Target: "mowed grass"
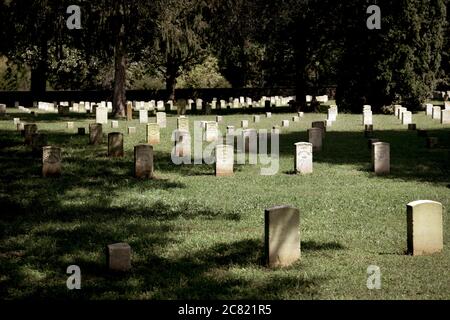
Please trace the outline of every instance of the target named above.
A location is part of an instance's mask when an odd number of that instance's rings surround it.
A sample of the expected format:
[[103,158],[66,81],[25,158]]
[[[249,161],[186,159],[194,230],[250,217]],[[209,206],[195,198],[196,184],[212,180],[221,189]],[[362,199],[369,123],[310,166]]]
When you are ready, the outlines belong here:
[[[173,165],[170,158],[172,130],[176,127],[176,115],[168,116],[168,128],[161,131],[161,144],[155,147],[155,180],[138,180],[133,177],[133,145],[145,142],[145,125],[121,121],[119,130],[104,126],[104,134],[114,131],[124,132],[126,157],[116,160],[107,158],[107,142],[100,146],[88,146],[88,136],[76,136],[76,128],[95,122],[94,118],[80,115],[63,116],[40,114],[36,117],[12,113],[0,122],[0,299],[44,298],[67,299],[450,299],[450,236],[449,229],[450,187],[450,129],[418,112],[412,117],[419,127],[440,138],[439,148],[431,150],[425,148],[425,139],[406,129],[394,116],[374,115],[375,137],[391,144],[391,175],[379,177],[370,172],[371,157],[359,115],[340,114],[336,123],[327,130],[323,151],[314,155],[314,174],[306,176],[294,175],[294,143],[307,140],[307,130],[313,121],[326,119],[326,114],[307,114],[300,121],[283,130],[280,137],[280,168],[275,176],[260,176],[261,165],[236,165],[234,177],[216,178],[213,165]],[[302,258],[291,267],[271,270],[265,267],[263,252],[264,209],[278,205],[290,205],[300,208]],[[444,207],[444,252],[430,256],[414,257],[406,255],[406,203],[420,199],[440,201]],[[49,134],[49,143],[63,148],[63,176],[56,179],[41,178],[41,160],[32,156],[13,124],[13,117],[38,124],[39,131]],[[106,269],[105,246],[116,242],[128,242],[132,248],[132,271],[125,274],[111,274]],[[220,128],[224,133],[226,125],[240,126],[240,120],[248,119],[252,128],[268,129],[286,119],[291,121],[294,114],[274,114],[269,120],[262,116],[260,123],[254,124],[250,114],[225,116]],[[382,289],[370,291],[366,286],[368,265],[378,265],[381,270]],[[79,265],[82,275],[82,290],[67,290],[68,265]],[[214,120],[215,116],[189,116],[191,132],[195,121]],[[127,135],[126,126],[137,126],[137,135]],[[75,121],[75,130],[66,129],[66,121]]]

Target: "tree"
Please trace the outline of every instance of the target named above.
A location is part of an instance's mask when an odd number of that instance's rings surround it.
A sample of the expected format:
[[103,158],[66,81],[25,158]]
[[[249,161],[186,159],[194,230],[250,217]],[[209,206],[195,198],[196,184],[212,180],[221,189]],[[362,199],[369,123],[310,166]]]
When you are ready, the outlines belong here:
[[351,111],[358,111],[364,103],[372,104],[375,110],[379,109],[384,105],[389,105],[396,102],[401,103],[411,109],[417,109],[420,105],[430,94],[437,84],[443,45],[443,35],[446,15],[445,0],[428,1],[424,0],[405,0],[400,1],[386,0],[378,2],[382,13],[382,25],[380,30],[370,30],[364,26],[365,21],[356,20],[364,15],[367,5],[364,1],[346,12],[349,23],[345,45],[345,52],[341,67],[338,88],[338,104]]
[[207,24],[204,18],[203,13],[206,8],[202,0],[158,0],[155,2],[157,15],[156,22],[156,31],[153,64],[157,67],[164,73],[168,100],[174,100],[177,80],[182,71],[188,71],[197,64],[202,62],[207,57],[207,42],[206,36]]

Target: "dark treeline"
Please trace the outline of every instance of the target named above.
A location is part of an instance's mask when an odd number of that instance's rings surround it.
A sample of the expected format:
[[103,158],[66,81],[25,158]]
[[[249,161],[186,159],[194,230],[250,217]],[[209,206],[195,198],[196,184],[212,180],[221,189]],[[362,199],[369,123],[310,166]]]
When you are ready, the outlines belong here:
[[[447,10],[448,0],[271,0],[140,0],[128,1],[99,0],[57,1],[5,0],[0,2],[0,54],[7,58],[8,72],[17,74],[25,65],[30,71],[30,91],[40,93],[51,87],[58,90],[110,89],[113,93],[113,109],[116,116],[125,116],[126,89],[133,87],[132,81],[137,77],[145,75],[161,79],[168,93],[167,99],[175,99],[175,89],[186,73],[194,70],[208,81],[196,82],[193,86],[208,86],[215,76],[206,71],[216,63],[219,74],[224,80],[215,82],[217,87],[226,82],[234,88],[263,87],[295,87],[297,96],[296,108],[306,110],[305,94],[320,94],[312,89],[337,84],[337,102],[342,110],[360,111],[362,104],[371,104],[374,110],[393,103],[401,103],[411,109],[418,108],[437,86],[449,84],[450,50]],[[67,8],[72,5],[79,6],[81,29],[67,27],[68,20],[74,21],[74,12],[67,13]],[[366,23],[377,24],[376,13],[368,9],[373,4],[381,9],[380,28],[370,29]]]

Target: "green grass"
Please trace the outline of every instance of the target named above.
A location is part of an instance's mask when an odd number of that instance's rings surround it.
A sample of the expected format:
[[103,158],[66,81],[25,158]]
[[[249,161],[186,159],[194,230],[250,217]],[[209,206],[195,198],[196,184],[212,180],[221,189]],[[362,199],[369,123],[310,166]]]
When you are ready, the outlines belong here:
[[[145,141],[145,125],[120,121],[120,131],[125,134],[125,158],[117,160],[106,158],[107,146],[88,146],[88,136],[76,136],[76,128],[95,121],[78,115],[64,117],[40,114],[35,120],[30,115],[12,114],[0,122],[0,299],[42,298],[71,299],[397,299],[448,299],[450,295],[450,235],[448,231],[450,199],[450,130],[420,113],[412,116],[419,127],[440,138],[439,149],[426,150],[424,139],[405,129],[394,116],[374,115],[375,136],[391,144],[391,175],[379,177],[370,172],[370,153],[362,131],[361,116],[343,114],[327,133],[322,152],[314,155],[314,174],[307,176],[293,175],[294,143],[307,140],[306,131],[314,120],[325,120],[325,114],[309,114],[283,131],[280,140],[280,169],[276,176],[260,176],[260,165],[236,165],[234,177],[215,178],[213,165],[174,166],[170,159],[170,135],[176,124],[176,117],[168,116],[168,129],[161,130],[161,144],[155,147],[155,169],[158,180],[141,181],[133,178],[133,146]],[[302,260],[290,267],[272,270],[263,265],[264,208],[283,204],[299,207],[301,216]],[[430,256],[414,257],[406,255],[406,204],[417,199],[435,200],[444,204],[444,252]],[[41,161],[33,157],[13,125],[12,117],[38,123],[39,131],[49,134],[49,143],[63,147],[63,177],[56,179],[45,179],[40,177]],[[117,242],[128,242],[133,249],[132,272],[120,275],[108,273],[105,267],[105,245]],[[226,115],[220,127],[223,131],[226,125],[240,126],[240,119],[248,119],[251,127],[268,129],[295,114],[274,114],[270,120],[263,117],[258,125],[253,124],[251,115]],[[82,289],[70,291],[66,289],[66,267],[79,264],[82,274]],[[367,270],[369,265],[380,266],[382,274],[382,290],[367,290]],[[195,120],[212,120],[215,116],[189,116],[191,129]],[[126,126],[137,126],[136,135],[126,135]],[[65,121],[75,121],[75,130],[65,129]],[[104,133],[118,130],[105,126]]]

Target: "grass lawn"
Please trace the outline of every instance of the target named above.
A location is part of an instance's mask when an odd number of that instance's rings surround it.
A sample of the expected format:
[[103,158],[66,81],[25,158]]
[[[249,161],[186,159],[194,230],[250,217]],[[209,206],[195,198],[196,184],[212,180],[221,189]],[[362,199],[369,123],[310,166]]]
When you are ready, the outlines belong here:
[[[168,116],[168,128],[161,131],[161,144],[155,147],[155,172],[159,179],[144,181],[133,179],[133,146],[145,141],[145,125],[121,121],[119,130],[104,126],[104,132],[121,131],[125,138],[125,158],[117,160],[107,159],[107,145],[88,146],[88,136],[76,136],[76,128],[93,123],[95,119],[75,114],[66,117],[42,114],[35,118],[9,110],[10,114],[0,122],[0,299],[48,298],[65,299],[437,299],[450,299],[450,219],[450,126],[444,126],[420,113],[413,115],[413,121],[440,139],[440,147],[430,150],[425,148],[425,139],[406,129],[394,116],[374,115],[375,137],[391,144],[391,175],[379,177],[370,172],[370,153],[359,115],[340,114],[336,123],[327,132],[323,151],[314,155],[314,174],[307,176],[294,176],[294,143],[307,140],[307,130],[313,121],[326,119],[325,114],[307,114],[300,121],[283,130],[280,139],[280,169],[276,176],[260,176],[260,165],[236,165],[234,177],[215,178],[213,165],[176,166],[170,161],[171,134],[176,125],[176,116]],[[302,259],[291,267],[271,270],[263,266],[264,209],[277,205],[291,205],[300,208]],[[414,257],[406,255],[406,203],[420,199],[440,201],[444,207],[444,252],[430,256]],[[38,124],[39,131],[49,134],[49,144],[63,147],[63,177],[56,179],[41,179],[41,161],[33,156],[13,124],[13,117]],[[117,242],[128,242],[133,249],[132,272],[120,275],[107,273],[105,266],[105,245]],[[240,119],[249,119],[250,127],[268,129],[286,119],[292,120],[293,114],[274,114],[270,120],[262,116],[259,124],[253,124],[251,115],[227,115],[220,127],[224,133],[226,125],[240,126]],[[80,265],[82,276],[82,290],[67,290],[68,265]],[[368,265],[379,265],[382,275],[382,289],[370,290],[366,287]],[[195,121],[214,120],[215,116],[189,116],[191,131]],[[137,127],[136,135],[127,135],[128,125]],[[65,129],[65,121],[75,121],[75,129]]]

